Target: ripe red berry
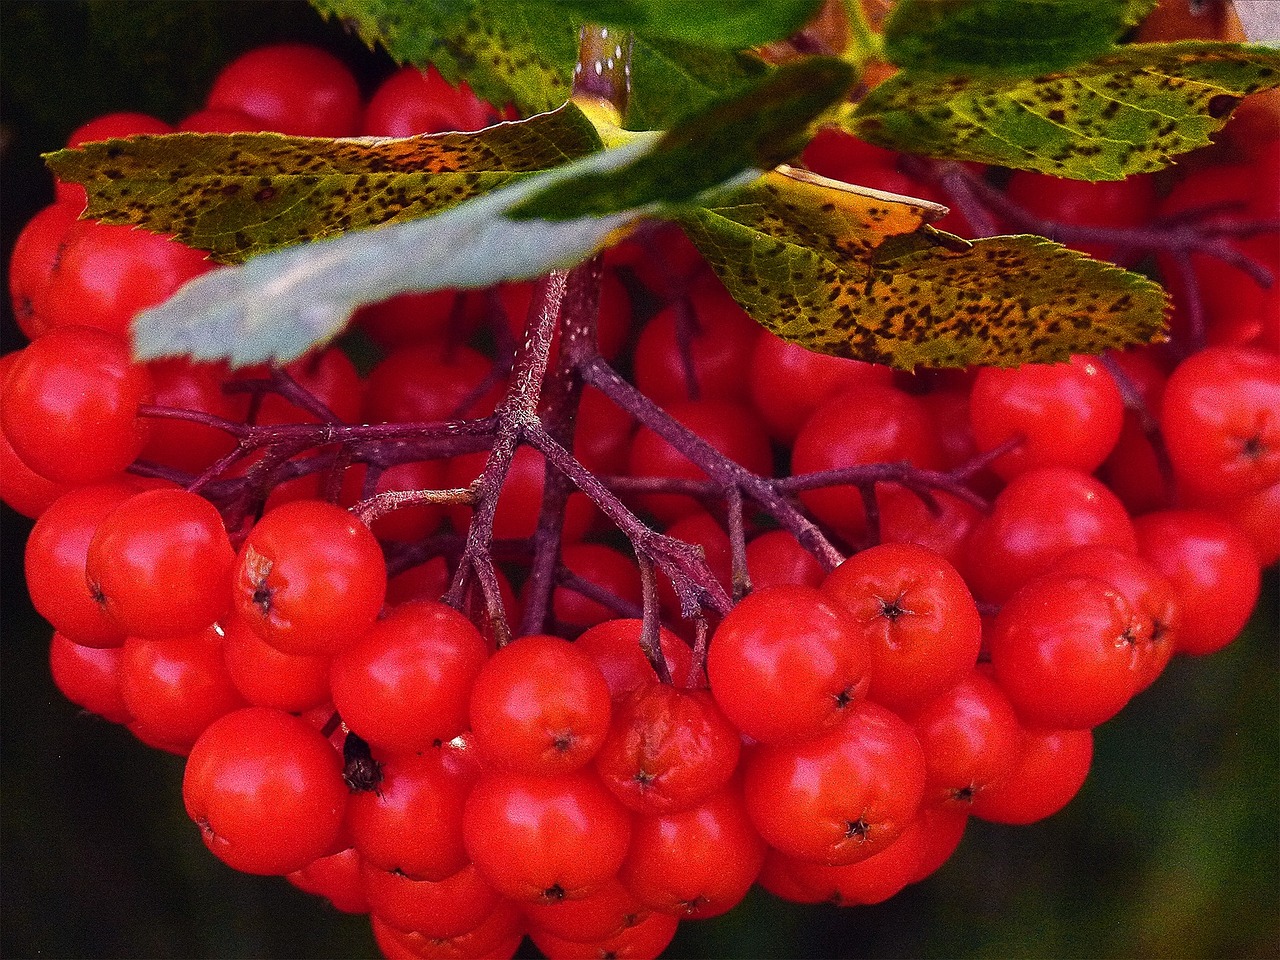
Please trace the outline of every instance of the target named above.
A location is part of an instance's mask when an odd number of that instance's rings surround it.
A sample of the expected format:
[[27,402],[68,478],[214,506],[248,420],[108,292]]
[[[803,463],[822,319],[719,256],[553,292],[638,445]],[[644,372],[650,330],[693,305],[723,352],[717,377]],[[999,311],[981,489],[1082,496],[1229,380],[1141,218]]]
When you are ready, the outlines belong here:
[[1185,359],[1170,376],[1164,394],[1160,423],[1172,464],[1180,480],[1200,495],[1223,499],[1248,495],[1280,480],[1280,358],[1268,352],[1240,347],[1212,347]]
[[643,814],[663,814],[690,808],[725,786],[735,772],[741,750],[739,733],[725,718],[707,691],[678,689],[668,684],[652,683],[621,700],[615,709],[610,729],[595,759],[595,769],[611,792],[629,808]]
[[680,811],[635,818],[630,850],[619,875],[623,884],[640,901],[653,910],[697,920],[722,914],[741,902],[761,870],[766,848],[749,819],[740,791],[731,788],[718,791],[698,805]]
[[870,652],[847,612],[815,589],[798,586],[760,589],[742,600],[729,612],[716,630],[708,648],[707,671],[713,696],[723,713],[745,735],[761,743],[806,740],[839,723],[852,706],[862,701],[868,684]]
[[996,460],[991,467],[1006,480],[1027,469],[1048,466],[1070,467],[1089,474],[1104,462],[1120,435],[1124,411],[1123,399],[1110,374],[1095,358],[1078,356],[1063,364],[1027,364],[1010,370],[990,367],[979,370],[970,397],[970,413],[974,438],[979,451],[989,451],[1012,439],[1020,439],[1019,446]]
[[480,669],[470,693],[470,728],[482,759],[496,768],[541,775],[563,774],[584,767],[597,753],[609,729],[611,713],[609,686],[592,658],[567,641],[553,636],[534,635],[518,638],[495,653]]
[[840,724],[819,737],[801,742],[763,745],[752,752],[744,763],[743,787],[750,817],[766,843],[795,857],[835,865],[861,861],[888,847],[914,818],[921,803],[927,775],[924,754],[912,729],[899,716],[873,703],[865,702],[849,708]]
[[390,751],[424,750],[437,741],[448,742],[468,727],[467,712],[473,684],[489,653],[488,646],[476,627],[462,614],[443,603],[422,600],[399,604],[335,657],[330,670],[330,685],[335,705],[348,727],[373,746]]
[[215,79],[207,100],[207,107],[241,112],[257,119],[263,129],[299,136],[326,137],[353,136],[359,132],[362,102],[355,78],[342,62],[322,49],[301,43],[279,43],[255,48],[225,66]]
[[511,773],[487,773],[474,787],[465,807],[463,836],[468,854],[487,881],[505,896],[517,902],[542,903],[587,896],[616,875],[626,855],[631,835],[631,816],[602,785],[591,770],[550,777]]
[[142,492],[120,503],[98,526],[87,552],[85,573],[90,589],[117,623],[131,635],[152,638],[183,635],[203,630],[226,613],[231,605],[231,577],[235,556],[219,512],[207,499],[180,489],[159,489]]
[[125,724],[131,719],[120,690],[120,666],[122,651],[120,647],[96,648],[73,643],[62,634],[55,631],[50,644],[49,657],[51,674],[55,684],[65,697],[76,705],[113,723]]
[[305,500],[287,503],[267,513],[251,530],[240,549],[233,581],[235,610],[268,642],[284,652],[297,655],[331,655],[355,642],[381,611],[386,587],[386,569],[382,551],[369,529],[345,510],[323,501]]
[[149,402],[154,388],[145,367],[133,363],[125,340],[100,330],[69,326],[52,329],[25,348],[12,363],[0,393],[0,423],[16,454],[35,472],[57,482],[86,484],[104,480],[131,464],[146,444],[149,423],[138,416],[139,405]]
[[922,705],[963,677],[975,665],[981,644],[981,623],[976,605],[960,574],[945,560],[925,548],[904,544],[884,544],[856,553],[830,573],[822,588],[824,595],[848,611],[870,655],[870,698],[894,710]]
[[1115,715],[1137,691],[1141,677],[1142,653],[1138,640],[1140,625],[1128,600],[1103,581],[1088,577],[1066,577],[1050,574],[1027,583],[1001,607],[987,641],[995,677],[1026,725],[1047,729],[1081,729],[1094,727]]
[[1013,770],[975,797],[972,811],[975,816],[998,823],[1027,824],[1041,820],[1061,810],[1079,791],[1089,772],[1093,751],[1093,733],[1088,729],[1056,731],[1027,729],[1024,734],[1021,756]]
[[188,758],[183,779],[183,795],[188,815],[200,828],[205,845],[229,866],[246,873],[283,875],[303,868],[319,857],[330,853],[340,833],[347,796],[338,754],[321,734],[298,717],[268,708],[248,707],[229,713],[212,723],[195,743]]

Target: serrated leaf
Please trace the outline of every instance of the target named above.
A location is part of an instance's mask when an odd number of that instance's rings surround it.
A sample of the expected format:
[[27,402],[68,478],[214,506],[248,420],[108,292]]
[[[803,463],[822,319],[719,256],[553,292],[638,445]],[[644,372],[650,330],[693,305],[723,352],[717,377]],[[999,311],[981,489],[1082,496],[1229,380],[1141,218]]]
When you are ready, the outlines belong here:
[[1085,180],[1117,180],[1131,174],[1156,170],[1168,164],[1173,156],[1209,144],[1209,135],[1222,127],[1243,95],[1280,86],[1280,52],[1241,44],[1191,43],[1130,45],[1067,71],[1026,79],[928,74],[904,70],[877,88],[843,120],[855,135],[884,147],[933,156],[995,164]]
[[987,73],[1006,76],[1030,76],[1066,68],[1104,53],[1154,6],[1154,0],[1017,0],[898,0],[884,28],[884,54],[889,61],[903,68],[955,74]]
[[[339,19],[371,46],[383,46],[398,63],[434,64],[450,82],[467,81],[481,97],[499,106],[510,103],[524,114],[544,112],[562,104],[570,94],[580,29],[586,22],[631,32],[661,50],[671,42],[729,52],[763,44],[793,33],[813,15],[822,0],[772,0],[768,3],[751,3],[740,0],[703,0],[695,4],[682,0],[414,0],[310,0],[320,12]],[[669,77],[653,78],[651,71],[636,79],[633,89],[645,103],[667,102],[661,86]],[[721,71],[735,60],[717,57]],[[688,76],[695,80],[701,75],[696,67]]]
[[923,221],[938,214],[891,195],[867,196],[822,185],[786,183],[784,173],[775,173],[739,193],[737,203],[684,213],[678,221],[737,301],[759,322],[780,337],[819,352],[906,368],[1053,362],[1074,354],[1151,341],[1162,330],[1166,295],[1156,283],[1038,237],[996,237],[970,243],[933,230]]
[[606,132],[607,139],[630,142],[536,174],[421,220],[387,225],[268,254],[197,278],[166,303],[135,320],[135,350],[142,359],[184,352],[203,359],[226,357],[238,365],[272,359],[286,362],[336,334],[356,306],[410,290],[480,287],[511,279],[527,279],[587,257],[612,234],[640,216],[662,215],[720,193],[797,148],[814,118],[842,96],[852,80],[852,70],[840,61],[815,59],[771,72],[748,93],[717,103],[667,134]]
[[236,366],[272,360],[285,363],[338,334],[357,306],[411,290],[486,287],[505,280],[526,279],[584,260],[646,209],[554,223],[511,220],[509,210],[550,183],[627,165],[652,148],[651,137],[547,170],[427,218],[365,230],[278,251],[204,274],[187,283],[169,300],[136,316],[132,331],[135,356],[142,360],[182,354],[205,360],[226,359]]
[[556,220],[591,215],[599,216],[656,202],[672,206],[684,203],[746,171],[764,172],[800,151],[809,138],[809,129],[819,116],[841,100],[856,78],[850,66],[834,58],[811,57],[770,71],[749,87],[711,104],[659,137],[652,151],[624,170],[592,174],[552,187],[511,211],[514,217]]
[[578,51],[578,34],[583,21],[566,8],[534,10],[522,3],[496,0],[311,0],[312,5],[324,15],[335,17],[361,37],[370,47],[381,46],[400,64],[434,65],[451,84],[466,81],[481,98],[499,107],[512,104],[523,116],[551,111],[569,99]]
[[745,52],[709,49],[656,38],[639,37],[634,41],[631,68],[632,84],[625,125],[632,130],[661,129],[673,126],[686,116],[704,108],[713,102],[742,89],[765,74],[771,68],[757,57]]
[[277,134],[172,134],[103,141],[47,155],[47,163],[60,179],[84,184],[89,195],[88,215],[110,223],[127,223],[175,236],[187,245],[210,251],[216,261],[238,262],[275,249],[352,230],[405,221],[447,208],[532,173],[592,153],[602,146],[595,128],[577,107],[569,103],[555,112],[470,133],[435,134],[409,138],[336,140],[290,137]]

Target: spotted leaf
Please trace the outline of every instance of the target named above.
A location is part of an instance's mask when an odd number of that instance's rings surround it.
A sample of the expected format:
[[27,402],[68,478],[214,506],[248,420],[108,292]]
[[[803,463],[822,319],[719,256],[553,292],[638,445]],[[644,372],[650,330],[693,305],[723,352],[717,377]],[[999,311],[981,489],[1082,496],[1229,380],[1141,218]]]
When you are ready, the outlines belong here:
[[885,57],[900,67],[958,74],[979,72],[1010,76],[1029,76],[1066,68],[1107,52],[1126,30],[1136,24],[1155,4],[1155,0],[1017,0],[897,0],[885,25]]
[[794,182],[783,169],[735,194],[733,202],[688,212],[678,221],[738,302],[763,326],[785,339],[819,352],[890,365],[902,369],[1046,362],[1152,340],[1160,335],[1166,307],[1163,289],[1145,278],[1084,256],[1036,236],[995,237],[970,243],[926,226],[946,209],[871,191],[842,189],[813,177]]
[[97,142],[47,155],[47,163],[60,179],[83,183],[90,197],[88,214],[105,222],[131,224],[172,235],[188,245],[209,251],[220,262],[239,262],[267,251],[356,229],[406,221],[448,208],[536,171],[556,166],[600,149],[601,142],[592,123],[571,103],[554,112],[472,133],[434,134],[408,138],[336,140],[290,137],[272,133],[203,134],[187,133],[135,137]]
[[1209,135],[1222,127],[1243,95],[1280,85],[1280,51],[1241,45],[1191,42],[1126,46],[1067,71],[1025,78],[966,75],[947,76],[907,69],[883,83],[844,118],[853,133],[880,146],[933,156],[990,163],[1084,180],[1119,180],[1130,174],[1156,170],[1168,164],[1172,156],[1209,144]]

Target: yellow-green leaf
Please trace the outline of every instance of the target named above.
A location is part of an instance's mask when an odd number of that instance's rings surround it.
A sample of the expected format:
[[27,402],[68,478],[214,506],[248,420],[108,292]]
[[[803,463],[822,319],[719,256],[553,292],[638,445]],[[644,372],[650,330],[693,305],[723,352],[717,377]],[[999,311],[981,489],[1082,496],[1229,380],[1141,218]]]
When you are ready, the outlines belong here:
[[782,171],[770,174],[727,204],[687,212],[678,220],[737,301],[761,324],[783,338],[819,352],[886,364],[902,369],[1051,362],[1068,356],[1151,341],[1161,333],[1166,307],[1164,292],[1156,283],[1035,236],[996,237],[969,243],[924,225],[938,210],[904,198],[839,190],[821,182],[795,182]]
[[1066,71],[1025,78],[964,75],[948,76],[906,69],[878,87],[843,119],[852,133],[882,146],[933,156],[990,163],[1084,180],[1117,180],[1134,173],[1149,172],[1167,165],[1173,156],[1209,144],[1209,135],[1222,127],[1243,95],[1280,85],[1280,52],[1242,44],[1192,43],[1129,45]]
[[414,219],[451,207],[521,177],[597,151],[602,145],[594,126],[577,107],[569,103],[557,111],[471,133],[447,133],[396,139],[329,139],[289,137],[271,133],[211,134],[185,133],[135,137],[97,142],[47,155],[47,162],[58,178],[84,184],[89,196],[88,215],[110,223],[132,224],[174,236],[190,246],[210,251],[217,261],[235,263],[272,250],[357,229]]

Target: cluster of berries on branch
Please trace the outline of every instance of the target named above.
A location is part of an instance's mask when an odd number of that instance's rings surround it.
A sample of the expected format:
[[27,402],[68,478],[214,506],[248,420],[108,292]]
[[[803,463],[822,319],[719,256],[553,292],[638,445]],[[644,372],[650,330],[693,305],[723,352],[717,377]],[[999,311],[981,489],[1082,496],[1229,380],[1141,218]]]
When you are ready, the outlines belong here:
[[[969,816],[1026,825],[1062,809],[1088,776],[1095,730],[1157,679],[1172,656],[1215,652],[1237,636],[1257,602],[1261,570],[1280,556],[1280,338],[1275,287],[1280,142],[1225,142],[1185,173],[1097,186],[904,158],[826,131],[802,158],[817,173],[953,205],[941,227],[961,234],[1030,229],[1123,263],[1155,265],[1176,295],[1169,343],[1061,364],[912,374],[809,352],[762,330],[728,295],[690,244],[672,227],[647,227],[570,274],[482,291],[402,295],[358,311],[347,337],[288,365],[238,369],[181,360],[135,363],[127,337],[132,318],[211,266],[201,253],[147,232],[82,220],[84,191],[70,184],[22,230],[9,265],[13,311],[31,344],[0,359],[0,498],[35,521],[24,555],[32,603],[54,629],[49,664],[67,699],[186,759],[185,807],[212,853],[241,872],[277,875],[349,912],[366,913],[388,958],[510,957],[526,935],[549,957],[657,957],[683,921],[726,913],[755,885],[798,903],[877,904],[935,871],[959,845]],[[223,70],[203,107],[175,127],[143,114],[107,114],[78,129],[70,143],[176,130],[382,137],[484,127],[506,116],[432,71],[398,70],[365,103],[348,68],[317,48],[280,44],[252,51]]]

